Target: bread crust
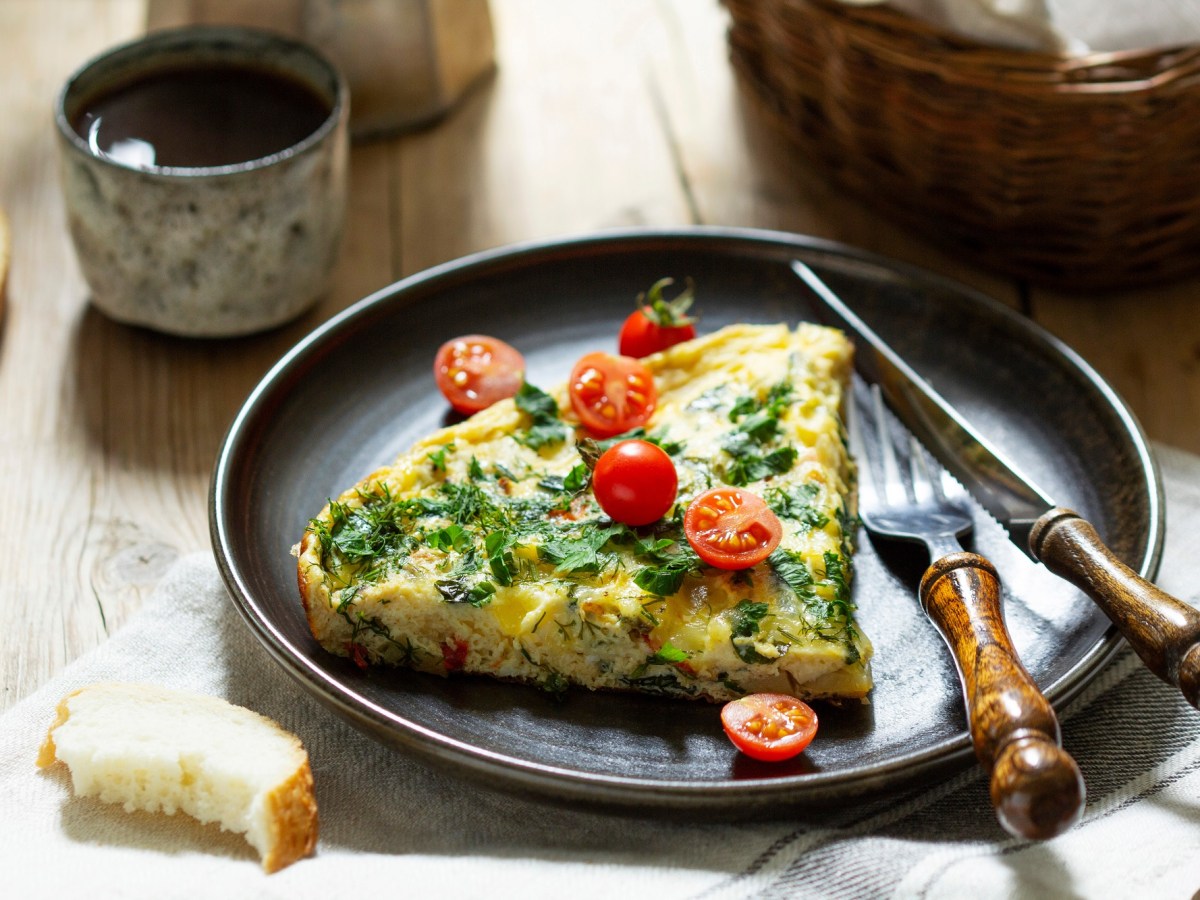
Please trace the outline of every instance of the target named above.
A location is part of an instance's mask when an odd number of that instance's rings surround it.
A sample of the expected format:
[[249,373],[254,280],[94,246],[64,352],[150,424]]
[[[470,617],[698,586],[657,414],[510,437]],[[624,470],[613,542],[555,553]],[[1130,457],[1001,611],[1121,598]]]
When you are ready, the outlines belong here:
[[262,866],[267,873],[273,873],[311,854],[315,850],[319,827],[318,813],[314,790],[314,783],[309,763],[306,758],[301,767],[288,779],[265,798],[272,824],[272,847],[262,858]]
[[38,768],[46,768],[57,761],[56,748],[54,740],[54,732],[70,718],[69,701],[83,689],[78,689],[66,695],[56,706],[56,720],[50,727],[44,740],[40,747],[36,762]]

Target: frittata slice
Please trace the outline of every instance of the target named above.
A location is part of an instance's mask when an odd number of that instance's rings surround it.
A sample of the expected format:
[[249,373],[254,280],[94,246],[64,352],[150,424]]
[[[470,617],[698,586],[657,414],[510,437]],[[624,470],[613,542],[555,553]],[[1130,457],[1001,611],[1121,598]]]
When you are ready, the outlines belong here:
[[[676,506],[662,521],[639,529],[615,523],[603,514],[590,489],[581,450],[590,450],[563,387],[548,395],[528,385],[515,397],[437,432],[327,505],[312,521],[297,548],[299,587],[312,632],[325,649],[365,664],[395,664],[437,674],[464,672],[535,683],[555,692],[573,685],[721,701],[764,690],[806,698],[864,699],[871,687],[871,645],[856,624],[849,591],[854,475],[840,415],[853,348],[839,331],[811,325],[734,325],[646,358],[659,390],[658,407],[644,432],[671,455],[680,480]],[[693,497],[718,484],[738,485],[763,497],[784,524],[782,543],[766,562],[738,572],[706,568],[682,535],[682,514]]]

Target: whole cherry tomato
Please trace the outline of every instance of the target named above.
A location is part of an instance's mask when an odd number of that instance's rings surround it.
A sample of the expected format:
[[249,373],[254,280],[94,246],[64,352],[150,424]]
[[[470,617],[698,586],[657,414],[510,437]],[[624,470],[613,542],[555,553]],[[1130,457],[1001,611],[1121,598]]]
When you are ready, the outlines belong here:
[[776,549],[782,537],[782,523],[759,495],[735,487],[721,486],[697,495],[684,514],[684,531],[689,542],[699,557],[708,565],[727,570],[744,569],[763,561]]
[[818,720],[815,712],[804,702],[788,695],[761,693],[746,696],[726,704],[721,711],[722,724],[727,735],[739,750],[752,758],[768,762],[788,759],[798,754],[808,746],[818,730]]
[[632,439],[618,442],[600,456],[593,471],[592,484],[597,501],[606,514],[615,521],[634,526],[646,525],[663,517],[674,505],[677,487],[677,475],[674,464],[666,452],[656,445],[646,441]]
[[619,351],[622,355],[639,358],[646,356],[695,337],[694,319],[688,316],[687,312],[695,297],[690,283],[680,295],[669,302],[663,296],[663,289],[673,283],[673,279],[664,278],[654,284],[647,293],[638,297],[638,307],[623,323],[619,336]]
[[456,411],[467,415],[483,410],[499,400],[515,396],[524,380],[525,360],[520,352],[500,339],[483,335],[466,335],[446,342],[438,349],[434,363],[434,374],[439,389]]
[[584,426],[597,437],[611,437],[643,425],[651,418],[657,402],[657,393],[652,372],[644,364],[633,358],[600,352],[585,354],[576,364],[569,380],[569,395],[572,406]]

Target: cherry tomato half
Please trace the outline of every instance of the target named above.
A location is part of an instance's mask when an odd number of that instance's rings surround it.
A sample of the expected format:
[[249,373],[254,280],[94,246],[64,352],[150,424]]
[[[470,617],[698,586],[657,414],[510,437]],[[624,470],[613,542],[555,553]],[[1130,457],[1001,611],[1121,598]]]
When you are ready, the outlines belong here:
[[593,471],[592,485],[597,501],[606,514],[616,521],[633,526],[645,525],[658,520],[669,512],[675,501],[677,486],[677,475],[674,464],[666,452],[651,442],[631,439],[618,442],[600,456]]
[[768,762],[788,759],[798,754],[808,746],[818,730],[818,720],[815,712],[806,703],[788,695],[762,693],[749,695],[727,703],[721,710],[722,724],[727,735],[739,750],[752,758]]
[[622,355],[641,358],[697,336],[694,320],[686,314],[694,298],[690,283],[678,297],[670,301],[665,300],[662,294],[663,288],[673,283],[673,279],[665,278],[655,283],[647,293],[638,297],[638,307],[624,322],[619,334],[619,351]]
[[684,532],[691,546],[706,564],[726,570],[744,569],[763,561],[777,548],[782,536],[782,524],[776,515],[757,494],[734,487],[722,486],[705,491],[692,501],[684,515]]
[[658,398],[652,371],[636,359],[599,352],[585,354],[576,364],[570,377],[569,393],[572,406],[584,426],[597,437],[611,437],[645,424],[653,413]]
[[468,415],[485,409],[499,400],[514,396],[519,390],[524,379],[525,361],[521,353],[505,342],[493,337],[482,335],[466,335],[446,342],[438,349],[434,363],[434,374],[439,389],[457,412]]

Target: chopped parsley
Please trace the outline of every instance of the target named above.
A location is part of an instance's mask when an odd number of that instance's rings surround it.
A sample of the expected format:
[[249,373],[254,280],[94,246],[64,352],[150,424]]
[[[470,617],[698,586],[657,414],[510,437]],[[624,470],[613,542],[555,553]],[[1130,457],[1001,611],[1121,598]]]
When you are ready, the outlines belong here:
[[496,590],[495,585],[486,580],[470,585],[458,580],[448,579],[436,581],[435,586],[446,601],[452,603],[468,603],[477,607],[485,605],[492,597]]
[[547,475],[539,480],[538,487],[553,493],[572,495],[580,493],[589,486],[591,479],[591,470],[586,463],[581,462],[575,465],[565,476],[553,475]]
[[760,454],[740,443],[723,443],[723,449],[733,457],[732,462],[723,469],[724,480],[735,486],[744,486],[754,481],[758,481],[773,475],[787,473],[793,466],[798,456],[796,449],[791,447],[777,448],[764,455]]
[[544,540],[538,547],[539,558],[556,566],[555,572],[559,574],[577,572],[595,573],[600,571],[602,567],[600,552],[611,539],[624,531],[626,526],[614,524],[606,528],[587,527],[574,534],[569,533]]
[[734,608],[731,615],[732,622],[731,633],[734,637],[753,637],[757,634],[763,619],[768,613],[769,609],[768,604],[764,602],[752,602],[748,600],[741,600]]
[[764,498],[771,510],[781,517],[793,519],[809,530],[822,528],[829,522],[829,518],[817,508],[814,502],[819,493],[819,487],[812,483],[805,483],[786,489],[773,487],[764,492]]
[[787,473],[793,466],[798,456],[796,449],[789,446],[771,448],[767,446],[784,432],[779,418],[786,410],[794,392],[791,382],[786,380],[771,387],[763,399],[748,395],[738,398],[729,412],[729,420],[738,424],[733,430],[723,435],[720,441],[722,449],[730,457],[730,461],[719,469],[722,477],[730,485],[741,486],[778,474]]
[[676,647],[667,641],[650,659],[650,664],[662,664],[673,665],[686,661],[689,657],[688,653]]
[[532,449],[537,450],[545,446],[564,441],[567,436],[567,428],[560,418],[557,403],[550,395],[525,381],[514,398],[516,406],[531,418],[531,427],[517,440]]
[[425,540],[430,547],[444,552],[455,551],[462,552],[474,545],[470,533],[457,524],[451,524],[445,528],[439,529],[426,535]]
[[517,576],[518,570],[512,549],[516,543],[516,539],[508,531],[495,531],[487,534],[485,538],[485,548],[490,569],[497,583],[503,586],[512,585]]
[[750,664],[767,662],[768,660],[758,653],[754,646],[764,619],[769,613],[768,603],[742,600],[730,611],[731,623],[731,640],[735,651],[741,660]]
[[768,562],[772,567],[777,575],[788,585],[797,596],[806,597],[811,594],[813,582],[812,574],[800,554],[777,547],[768,558]]
[[844,644],[847,648],[847,662],[852,663],[858,659],[859,653],[855,640],[857,633],[853,620],[854,606],[850,598],[848,561],[836,551],[827,551],[823,554],[824,576],[817,580],[800,554],[780,548],[773,552],[768,560],[776,575],[791,588],[795,595],[803,604],[810,634],[817,639]]
[[688,546],[688,551],[682,551],[672,558],[660,564],[643,567],[636,572],[633,579],[637,586],[648,593],[661,597],[669,596],[679,591],[686,576],[700,569],[700,560]]

